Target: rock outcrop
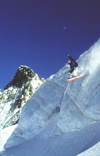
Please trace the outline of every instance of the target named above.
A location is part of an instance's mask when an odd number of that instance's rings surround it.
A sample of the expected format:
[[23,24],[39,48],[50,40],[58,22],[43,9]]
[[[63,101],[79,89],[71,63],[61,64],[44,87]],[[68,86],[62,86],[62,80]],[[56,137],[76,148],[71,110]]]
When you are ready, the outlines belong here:
[[19,117],[20,117],[21,109],[26,102],[30,99],[30,97],[35,91],[45,80],[43,77],[41,80],[40,80],[37,74],[34,74],[33,70],[26,66],[20,66],[17,71],[12,81],[5,86],[3,92],[0,92],[0,129],[13,125],[17,123],[18,123]]

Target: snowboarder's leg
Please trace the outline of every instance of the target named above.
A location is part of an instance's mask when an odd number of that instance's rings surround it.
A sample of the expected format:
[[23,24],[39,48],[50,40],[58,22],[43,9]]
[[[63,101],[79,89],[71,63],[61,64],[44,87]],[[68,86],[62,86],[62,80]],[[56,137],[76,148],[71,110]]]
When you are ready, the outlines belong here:
[[71,73],[70,74],[74,71],[74,68],[73,68],[67,73]]
[[73,70],[74,72],[74,68],[72,68],[68,73],[70,76],[70,78],[74,77]]
[[73,72],[74,76],[76,76],[80,75],[81,71],[80,73],[80,67],[78,65],[78,68],[77,66]]

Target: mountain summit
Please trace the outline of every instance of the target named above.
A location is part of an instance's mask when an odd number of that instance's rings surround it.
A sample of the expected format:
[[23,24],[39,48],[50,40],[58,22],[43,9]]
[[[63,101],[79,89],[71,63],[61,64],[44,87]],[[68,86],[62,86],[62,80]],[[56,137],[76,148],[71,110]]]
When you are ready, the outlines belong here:
[[29,100],[31,96],[39,86],[43,83],[44,79],[40,80],[37,74],[34,74],[33,70],[26,66],[21,65],[18,69],[12,81],[5,86],[3,92],[0,92],[0,129],[8,127],[17,123],[19,123],[18,122],[20,115],[21,109],[25,103]]

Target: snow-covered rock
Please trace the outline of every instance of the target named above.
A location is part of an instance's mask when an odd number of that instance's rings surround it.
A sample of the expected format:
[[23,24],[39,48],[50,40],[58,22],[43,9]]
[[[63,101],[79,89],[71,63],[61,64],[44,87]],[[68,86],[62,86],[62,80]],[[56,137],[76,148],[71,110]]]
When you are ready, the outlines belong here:
[[20,115],[21,109],[25,103],[29,100],[31,96],[35,91],[43,82],[43,80],[41,81],[36,73],[35,75],[33,71],[33,70],[26,66],[22,66],[22,64],[18,69],[13,79],[8,85],[4,87],[4,90],[0,92],[0,129],[13,125],[17,123],[19,123],[18,122]]

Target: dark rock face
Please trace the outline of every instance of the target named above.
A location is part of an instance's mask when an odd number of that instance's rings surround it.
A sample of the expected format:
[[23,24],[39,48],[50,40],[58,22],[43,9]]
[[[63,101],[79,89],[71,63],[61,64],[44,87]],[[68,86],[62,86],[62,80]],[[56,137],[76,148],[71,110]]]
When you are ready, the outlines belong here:
[[0,129],[8,127],[17,123],[18,123],[20,116],[21,109],[24,105],[30,98],[31,96],[35,91],[35,90],[46,80],[42,78],[41,81],[36,73],[35,75],[33,71],[33,70],[26,66],[20,66],[17,71],[12,81],[5,86],[3,92],[0,92]]
[[22,64],[18,69],[13,79],[8,85],[4,87],[4,90],[9,88],[11,86],[22,87],[22,85],[26,83],[26,82],[30,80],[34,77],[34,73],[33,70],[26,66],[22,66]]

